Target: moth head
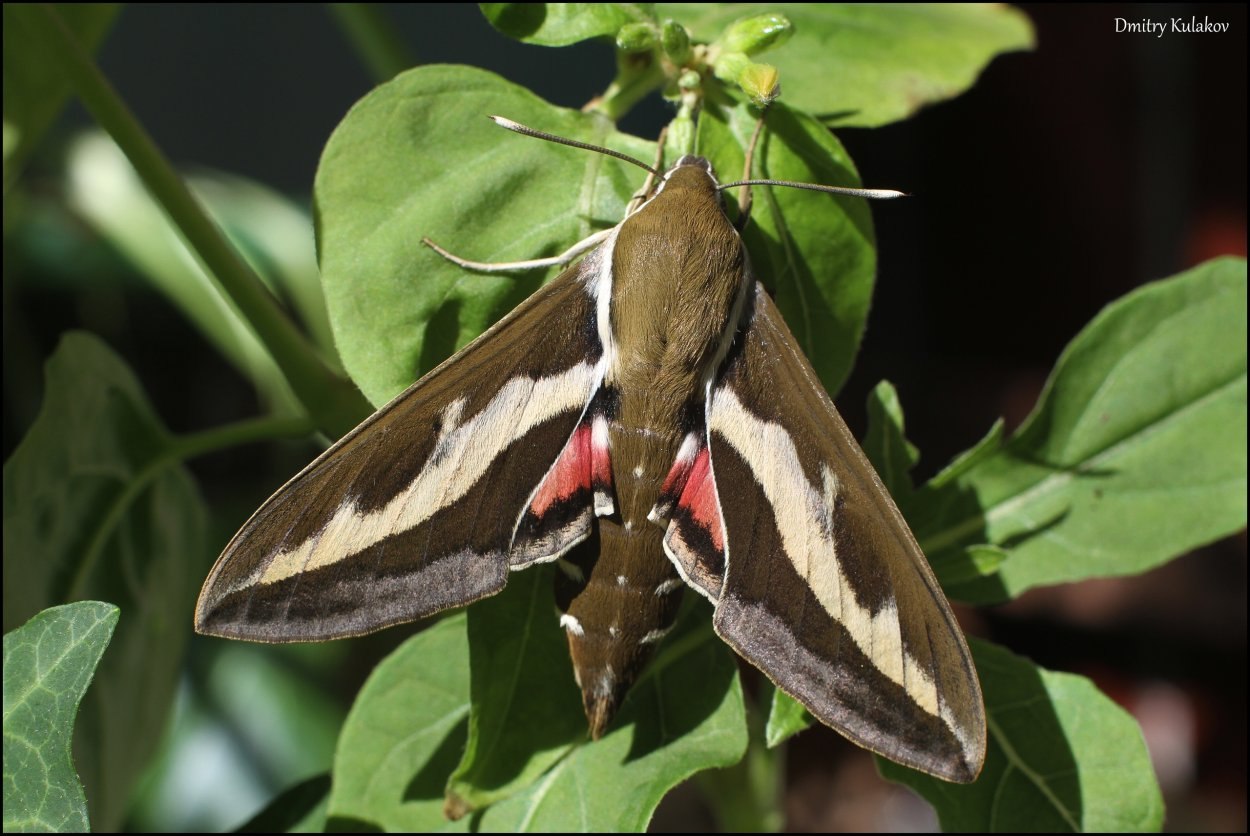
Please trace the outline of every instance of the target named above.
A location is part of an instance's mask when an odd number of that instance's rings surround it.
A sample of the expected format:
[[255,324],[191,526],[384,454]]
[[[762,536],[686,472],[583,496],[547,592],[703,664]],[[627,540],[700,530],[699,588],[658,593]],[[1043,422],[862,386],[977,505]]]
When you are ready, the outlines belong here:
[[657,193],[667,190],[683,192],[688,196],[714,200],[723,210],[724,204],[719,185],[711,163],[705,158],[693,155],[684,155],[666,172]]

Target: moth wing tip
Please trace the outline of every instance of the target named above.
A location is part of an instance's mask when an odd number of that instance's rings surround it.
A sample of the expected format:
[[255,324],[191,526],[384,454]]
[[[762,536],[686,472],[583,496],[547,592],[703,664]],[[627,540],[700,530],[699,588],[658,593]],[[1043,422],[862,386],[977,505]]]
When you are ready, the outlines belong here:
[[961,760],[946,773],[939,776],[953,783],[962,784],[970,784],[976,781],[981,773],[984,763],[984,758],[974,763]]
[[985,750],[983,745],[979,752],[969,752],[966,757],[953,758],[925,762],[911,759],[901,759],[879,753],[881,756],[945,781],[957,784],[970,784],[976,781],[983,770],[985,758]]

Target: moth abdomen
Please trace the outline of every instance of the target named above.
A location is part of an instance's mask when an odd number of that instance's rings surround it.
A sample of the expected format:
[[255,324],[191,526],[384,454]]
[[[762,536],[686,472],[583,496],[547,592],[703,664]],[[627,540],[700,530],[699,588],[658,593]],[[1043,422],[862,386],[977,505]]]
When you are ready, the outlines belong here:
[[556,601],[562,612],[560,622],[565,630],[592,737],[597,739],[605,732],[628,691],[675,620],[681,600],[681,585],[675,570],[662,552],[662,529],[652,525],[626,528],[617,517],[599,519],[596,533],[565,556],[556,581]]

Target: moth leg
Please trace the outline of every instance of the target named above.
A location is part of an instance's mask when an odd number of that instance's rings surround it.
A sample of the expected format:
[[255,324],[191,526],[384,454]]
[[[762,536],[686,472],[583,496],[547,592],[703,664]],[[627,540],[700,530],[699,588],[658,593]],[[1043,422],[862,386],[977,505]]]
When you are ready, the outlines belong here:
[[627,218],[636,212],[651,194],[658,172],[662,170],[662,166],[667,135],[667,125],[661,131],[657,139],[657,151],[653,169],[638,192],[633,195],[626,209],[625,216]]
[[[739,198],[739,215],[734,227],[741,233],[749,221],[752,204],[752,192],[750,184],[744,186]],[[754,154],[764,122],[763,112],[758,120],[747,148],[745,156],[743,180],[750,180],[752,170]]]
[[567,265],[586,252],[603,242],[616,227],[612,227],[595,233],[580,241],[558,256],[546,258],[511,262],[488,263],[470,260],[457,256],[442,248],[427,237],[422,238],[421,242],[449,261],[463,268],[479,272],[509,272],[521,270],[538,269]]

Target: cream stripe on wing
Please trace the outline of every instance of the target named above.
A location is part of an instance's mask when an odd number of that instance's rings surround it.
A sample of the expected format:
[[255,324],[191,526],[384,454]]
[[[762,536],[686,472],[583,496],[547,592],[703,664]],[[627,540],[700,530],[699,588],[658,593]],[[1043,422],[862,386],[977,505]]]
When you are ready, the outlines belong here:
[[[904,650],[896,603],[893,599],[874,615],[857,601],[835,549],[832,515],[838,480],[826,464],[822,468],[822,485],[818,488],[808,481],[790,434],[779,424],[762,420],[746,408],[731,389],[723,388],[716,391],[710,412],[710,429],[720,434],[748,462],[772,509],[785,551],[800,577],[805,580],[824,609],[845,627],[857,645],[888,678],[902,686],[925,711],[939,717],[936,685],[931,676]],[[727,561],[733,562],[732,542],[728,548]]]
[[535,380],[523,375],[512,378],[480,412],[461,425],[464,402],[461,398],[444,408],[442,433],[426,464],[410,484],[383,507],[366,514],[359,513],[349,495],[322,529],[293,549],[275,554],[257,581],[271,584],[333,563],[365,549],[398,532],[410,530],[467,493],[508,445],[540,424],[561,413],[584,407],[596,375],[596,366],[582,362],[564,372]]

